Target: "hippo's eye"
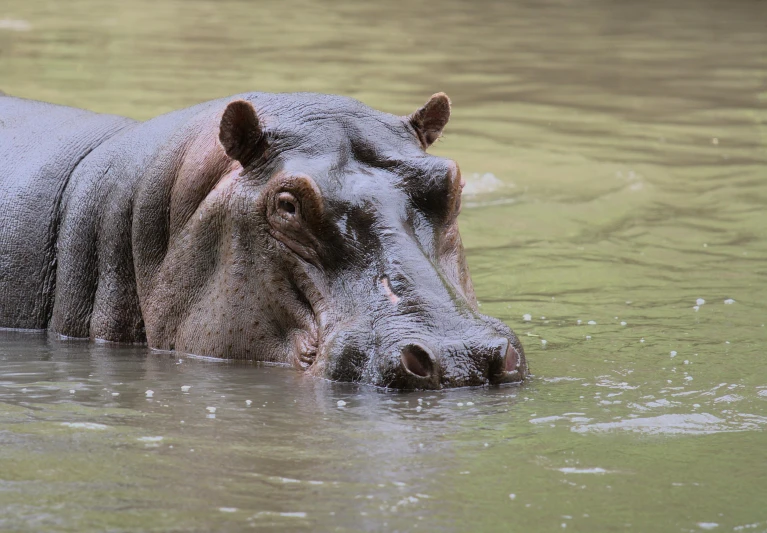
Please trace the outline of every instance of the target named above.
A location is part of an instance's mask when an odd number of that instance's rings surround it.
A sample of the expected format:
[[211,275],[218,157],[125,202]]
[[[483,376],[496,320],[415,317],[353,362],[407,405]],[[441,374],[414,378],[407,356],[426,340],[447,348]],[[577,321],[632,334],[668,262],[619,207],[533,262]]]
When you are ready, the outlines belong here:
[[277,200],[277,209],[282,216],[291,217],[295,215],[297,211],[297,202],[295,198],[291,193],[287,192],[283,192],[278,195]]

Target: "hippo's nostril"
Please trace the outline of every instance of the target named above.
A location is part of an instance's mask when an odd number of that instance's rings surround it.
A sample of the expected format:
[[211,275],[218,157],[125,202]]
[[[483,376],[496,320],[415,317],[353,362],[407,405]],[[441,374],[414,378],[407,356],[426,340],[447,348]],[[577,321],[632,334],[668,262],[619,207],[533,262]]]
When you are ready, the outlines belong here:
[[434,364],[433,357],[422,347],[415,344],[404,346],[401,353],[401,361],[403,366],[409,373],[422,378],[427,378],[432,376],[434,372]]
[[514,371],[518,369],[521,357],[519,353],[512,343],[508,343],[505,356],[505,371],[509,372]]
[[519,382],[523,380],[526,374],[526,365],[523,351],[521,347],[513,337],[510,339],[503,339],[503,342],[496,343],[494,352],[496,355],[491,364],[489,370],[489,381],[493,384],[497,384]]

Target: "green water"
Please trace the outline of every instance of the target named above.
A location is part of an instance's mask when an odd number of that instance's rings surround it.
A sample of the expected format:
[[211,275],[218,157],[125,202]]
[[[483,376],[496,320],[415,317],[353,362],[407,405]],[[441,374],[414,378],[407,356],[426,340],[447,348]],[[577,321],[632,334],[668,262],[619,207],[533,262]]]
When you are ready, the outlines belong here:
[[451,95],[455,110],[445,138],[434,151],[458,160],[468,181],[461,228],[482,309],[505,320],[523,339],[535,377],[524,387],[423,393],[392,393],[310,379],[293,370],[177,359],[144,349],[59,341],[43,334],[0,332],[0,531],[563,531],[767,531],[767,32],[767,3],[755,0],[648,1],[560,0],[489,2],[391,2],[35,1],[5,0],[0,6],[0,89],[12,94],[142,118],[241,91],[316,91],[350,95],[380,109],[406,115],[440,89]]

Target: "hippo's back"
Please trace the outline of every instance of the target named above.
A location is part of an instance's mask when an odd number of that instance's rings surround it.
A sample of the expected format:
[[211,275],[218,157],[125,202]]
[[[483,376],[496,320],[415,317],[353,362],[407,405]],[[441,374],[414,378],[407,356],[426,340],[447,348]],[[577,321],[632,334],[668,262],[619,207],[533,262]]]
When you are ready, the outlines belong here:
[[135,122],[123,117],[98,114],[82,110],[10,97],[0,96],[0,327],[39,329],[46,327],[52,309],[56,261],[56,243],[62,194],[75,168],[95,147]]

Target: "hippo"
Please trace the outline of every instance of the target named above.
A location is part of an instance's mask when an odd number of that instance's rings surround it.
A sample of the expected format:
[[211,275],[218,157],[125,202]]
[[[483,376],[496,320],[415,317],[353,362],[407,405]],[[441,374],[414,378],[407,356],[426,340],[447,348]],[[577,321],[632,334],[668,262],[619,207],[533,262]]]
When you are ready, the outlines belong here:
[[409,117],[382,113],[348,97],[308,93],[247,93],[208,102],[143,121],[0,95],[0,327],[49,331],[62,337],[146,344],[152,349],[217,358],[289,364],[313,376],[396,389],[435,389],[523,382],[529,372],[519,339],[504,323],[479,312],[457,224],[464,182],[457,162],[428,154],[427,149],[440,138],[451,114],[451,100],[443,93],[435,94]]

